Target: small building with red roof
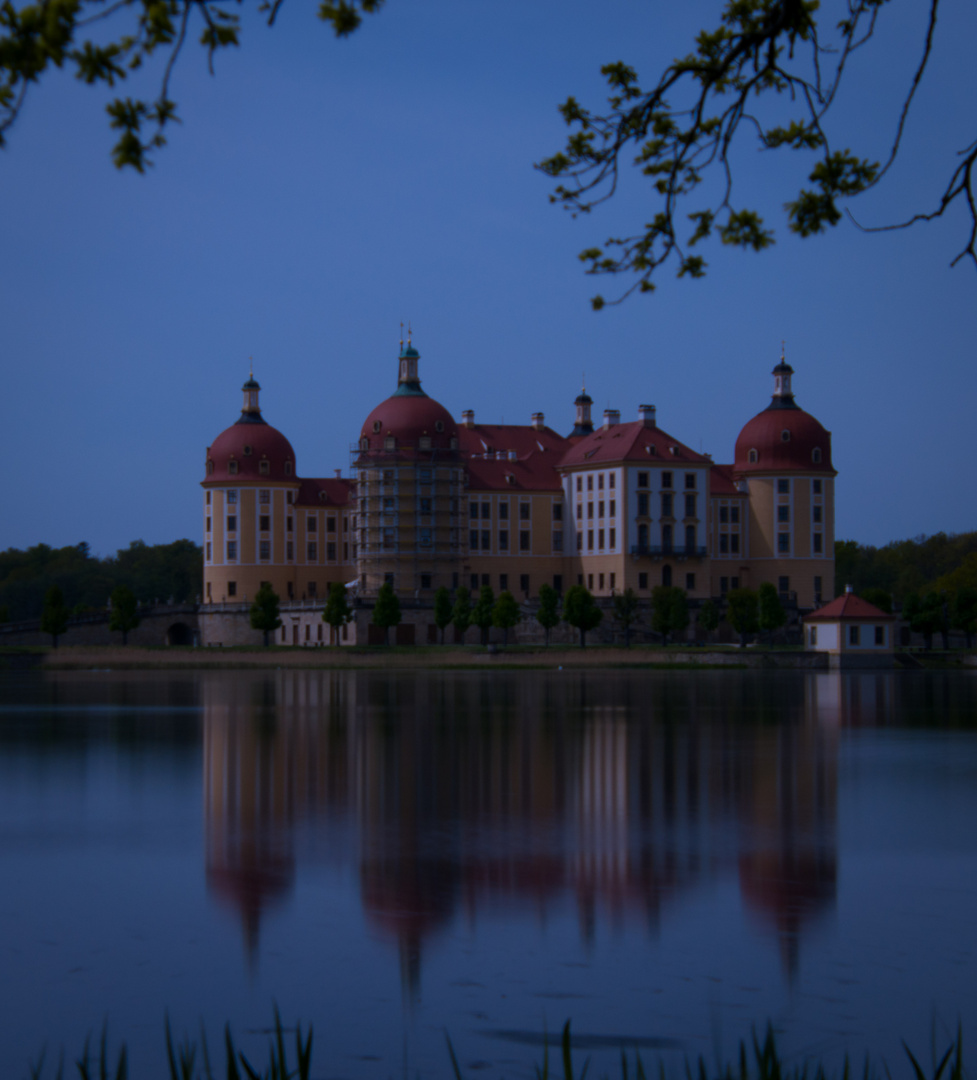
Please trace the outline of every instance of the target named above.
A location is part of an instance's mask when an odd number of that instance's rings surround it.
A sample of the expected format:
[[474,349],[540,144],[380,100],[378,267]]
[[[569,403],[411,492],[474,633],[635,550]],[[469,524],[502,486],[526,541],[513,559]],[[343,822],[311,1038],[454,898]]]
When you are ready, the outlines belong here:
[[854,594],[850,585],[846,587],[845,593],[804,618],[805,645],[812,650],[830,653],[832,667],[894,667],[894,647],[893,632],[895,617]]

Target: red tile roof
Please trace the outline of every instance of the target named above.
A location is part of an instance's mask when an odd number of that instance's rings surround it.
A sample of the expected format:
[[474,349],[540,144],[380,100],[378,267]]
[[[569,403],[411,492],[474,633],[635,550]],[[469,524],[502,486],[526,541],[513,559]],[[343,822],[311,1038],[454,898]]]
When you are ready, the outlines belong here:
[[714,497],[729,497],[738,496],[745,499],[747,494],[738,490],[733,477],[733,464],[713,464],[710,474],[710,495]]
[[709,458],[692,450],[658,427],[649,427],[641,420],[598,428],[594,433],[580,440],[566,452],[560,463],[560,467],[578,467],[586,465],[599,465],[624,461],[660,464],[664,466],[680,464],[712,465]]
[[852,593],[847,592],[811,614],[806,616],[804,621],[873,620],[893,620],[896,616],[885,613],[882,610]]
[[469,428],[460,424],[458,431],[460,453],[469,475],[469,489],[483,491],[561,491],[561,480],[555,468],[569,444],[567,439],[547,427],[538,430],[528,425],[480,425]]
[[313,478],[301,480],[295,505],[310,506],[329,506],[342,508],[349,505],[355,492],[355,482],[349,479],[335,478]]

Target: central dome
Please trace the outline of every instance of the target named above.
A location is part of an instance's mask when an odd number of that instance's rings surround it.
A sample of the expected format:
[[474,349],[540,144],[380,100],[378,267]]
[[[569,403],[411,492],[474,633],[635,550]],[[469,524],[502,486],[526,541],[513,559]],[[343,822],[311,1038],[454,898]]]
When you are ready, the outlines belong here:
[[421,388],[416,366],[420,355],[409,342],[401,351],[399,362],[400,372],[397,391],[373,409],[364,422],[360,434],[359,448],[361,453],[371,453],[442,450],[452,451],[457,449],[457,425],[446,408],[430,397]]

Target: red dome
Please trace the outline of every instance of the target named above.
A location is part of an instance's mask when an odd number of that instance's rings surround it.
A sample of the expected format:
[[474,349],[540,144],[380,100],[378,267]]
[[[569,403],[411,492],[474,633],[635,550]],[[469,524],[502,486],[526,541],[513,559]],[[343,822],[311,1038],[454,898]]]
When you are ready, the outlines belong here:
[[742,474],[796,471],[834,473],[831,458],[831,434],[812,416],[799,408],[771,406],[751,419],[742,429],[736,441],[734,471]]
[[[205,482],[262,482],[295,480],[295,455],[292,447],[284,435],[261,419],[250,419],[243,416],[240,420],[220,434],[208,449]],[[230,468],[232,461],[237,466],[233,473]]]
[[[457,440],[457,425],[446,408],[422,392],[400,393],[395,394],[373,409],[363,424],[360,435],[360,450],[381,451],[386,448],[385,439],[392,436],[396,439],[396,450],[438,449],[452,450],[452,440]],[[420,447],[421,437],[430,438],[430,446]]]

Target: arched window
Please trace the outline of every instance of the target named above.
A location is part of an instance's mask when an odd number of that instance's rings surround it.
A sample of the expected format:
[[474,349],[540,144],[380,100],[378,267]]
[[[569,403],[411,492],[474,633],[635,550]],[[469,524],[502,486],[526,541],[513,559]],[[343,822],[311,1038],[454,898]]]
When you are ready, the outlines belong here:
[[270,475],[270,462],[266,459],[264,459],[259,462],[259,473],[262,475]]
[[387,450],[392,450],[396,448],[396,442],[394,436],[386,436],[384,442],[384,448]]
[[668,563],[662,567],[662,585],[668,587],[672,586],[672,568]]
[[360,447],[361,451],[369,451],[369,441],[368,437],[363,437],[360,441]]
[[662,548],[664,553],[671,553],[673,544],[673,530],[672,525],[668,524],[662,525]]
[[284,465],[284,475],[288,476],[292,475],[292,464],[290,461],[286,461]]
[[815,447],[812,451],[812,462],[816,464],[820,464],[822,460],[822,455],[820,447]]
[[756,449],[750,449],[748,455],[748,459],[749,463],[756,463],[758,459],[758,454]]
[[374,432],[380,432],[382,426],[380,421],[378,420],[374,422],[373,427]]
[[231,475],[237,475],[238,469],[237,462],[232,460],[228,464],[228,473]]

